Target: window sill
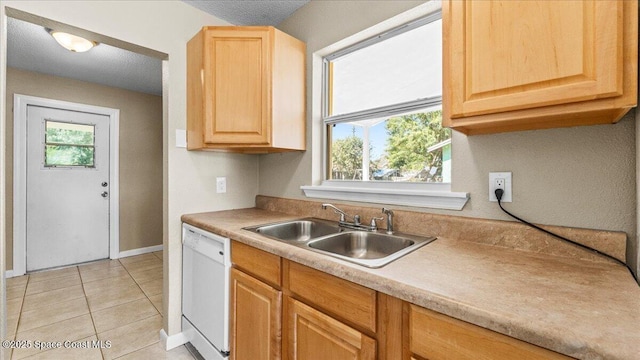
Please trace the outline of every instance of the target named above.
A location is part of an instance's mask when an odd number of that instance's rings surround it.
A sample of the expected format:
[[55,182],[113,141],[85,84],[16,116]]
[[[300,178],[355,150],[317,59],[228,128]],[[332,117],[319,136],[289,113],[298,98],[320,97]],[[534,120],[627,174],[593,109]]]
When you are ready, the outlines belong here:
[[450,184],[431,183],[427,184],[409,183],[343,181],[324,181],[320,186],[300,186],[306,197],[373,203],[452,210],[462,210],[469,198],[469,194],[464,192],[450,192]]

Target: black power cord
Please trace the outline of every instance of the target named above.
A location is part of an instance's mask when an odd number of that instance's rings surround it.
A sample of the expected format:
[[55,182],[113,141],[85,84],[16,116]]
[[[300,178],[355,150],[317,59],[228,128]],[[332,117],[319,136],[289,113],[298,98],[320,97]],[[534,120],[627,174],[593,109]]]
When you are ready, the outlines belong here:
[[592,252],[596,254],[610,259],[626,267],[634,278],[636,278],[631,268],[624,262],[610,255],[597,250],[588,246],[584,245],[560,235],[547,230],[518,217],[508,211],[502,206],[501,201],[504,191],[503,189],[496,189],[495,192],[499,207],[509,216],[524,224],[555,237]]

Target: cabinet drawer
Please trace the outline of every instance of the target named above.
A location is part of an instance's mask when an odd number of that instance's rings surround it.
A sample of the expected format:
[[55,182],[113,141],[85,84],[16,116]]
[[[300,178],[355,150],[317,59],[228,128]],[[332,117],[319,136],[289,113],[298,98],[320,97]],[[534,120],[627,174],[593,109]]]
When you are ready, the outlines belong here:
[[281,257],[255,248],[236,241],[232,241],[231,247],[231,256],[232,262],[236,267],[241,269],[259,279],[277,288],[281,288]]
[[564,360],[571,358],[549,350],[468,323],[411,304],[410,309],[410,349],[413,354],[432,360],[448,359],[463,360],[519,359],[526,360],[539,360],[543,359]]
[[286,297],[288,358],[297,360],[306,359],[339,360],[345,359],[362,360],[376,360],[376,341],[356,330],[300,302]]
[[376,329],[376,291],[302,265],[294,262],[289,262],[288,277],[290,291],[310,304],[348,323],[353,324],[374,333]]

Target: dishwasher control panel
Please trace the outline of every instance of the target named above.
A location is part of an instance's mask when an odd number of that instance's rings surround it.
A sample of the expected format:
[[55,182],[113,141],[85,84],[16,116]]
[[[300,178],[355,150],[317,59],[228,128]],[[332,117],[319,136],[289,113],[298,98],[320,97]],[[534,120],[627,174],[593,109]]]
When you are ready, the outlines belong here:
[[222,264],[230,264],[229,243],[229,239],[205,231],[186,224],[183,227],[183,245],[208,257]]

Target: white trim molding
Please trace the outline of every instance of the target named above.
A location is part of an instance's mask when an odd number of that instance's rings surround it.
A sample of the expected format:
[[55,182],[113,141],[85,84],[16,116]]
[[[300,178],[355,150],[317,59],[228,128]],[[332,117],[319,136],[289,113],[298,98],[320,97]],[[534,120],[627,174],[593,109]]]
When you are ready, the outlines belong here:
[[299,187],[304,191],[305,196],[312,198],[329,199],[428,208],[452,210],[462,210],[470,197],[468,192],[452,192],[450,183],[410,183],[375,181],[349,181],[327,180],[326,165],[327,146],[326,141],[326,127],[323,120],[323,58],[342,50],[386,32],[393,31],[403,24],[407,24],[425,17],[434,16],[440,12],[442,7],[441,1],[429,1],[362,31],[328,46],[313,53],[311,59],[312,65],[311,80],[311,123],[312,129],[311,154],[312,160],[311,185]]
[[189,342],[188,338],[185,334],[181,332],[170,336],[166,333],[164,329],[161,329],[159,333],[160,336],[160,340],[165,351],[168,351],[185,344]]
[[27,154],[26,135],[27,105],[65,109],[75,111],[86,112],[108,116],[110,120],[110,183],[109,212],[110,216],[109,241],[109,255],[111,259],[117,259],[119,255],[119,115],[119,109],[95,106],[18,94],[14,94],[14,154],[13,165],[14,177],[13,190],[14,194],[13,219],[13,265],[12,276],[18,276],[26,274],[26,190],[26,158]]
[[128,250],[120,252],[118,258],[130,257],[131,256],[139,255],[152,252],[161,251],[163,250],[163,245],[155,245],[157,246],[153,246],[135,249]]
[[469,198],[469,192],[450,192],[450,183],[427,183],[370,182],[356,181],[332,181],[328,180],[317,186],[300,186],[306,196],[312,198],[331,199],[361,202],[396,205],[453,210],[462,210]]

